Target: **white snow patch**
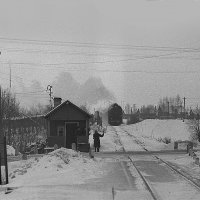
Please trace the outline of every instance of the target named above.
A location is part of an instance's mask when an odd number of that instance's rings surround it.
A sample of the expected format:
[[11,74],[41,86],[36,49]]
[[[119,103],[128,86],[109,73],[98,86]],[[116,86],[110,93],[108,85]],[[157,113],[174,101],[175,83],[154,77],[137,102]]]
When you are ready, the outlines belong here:
[[[188,127],[187,123],[182,121],[183,120],[154,120],[148,119],[136,124],[128,125],[122,125],[122,128],[134,136],[141,142],[142,146],[149,150],[173,150],[174,148],[174,144],[173,142],[178,140],[181,141],[190,140],[190,136],[191,134]],[[167,138],[171,139],[171,143],[167,144],[161,141],[165,138]],[[185,145],[179,145],[179,147],[183,146]],[[131,148],[134,150],[134,147]],[[127,146],[127,141],[126,144]]]
[[136,180],[135,181],[136,186],[138,190],[144,190],[145,188],[145,187],[144,183],[142,179],[135,168],[134,167],[132,163],[128,163],[127,166],[128,166],[130,171],[132,175]]
[[161,138],[168,137],[172,139],[172,141],[181,140],[188,140],[190,139],[190,135],[189,128],[187,124],[181,120],[160,120],[148,119],[136,124],[125,126],[126,129],[132,131],[132,133],[136,134],[137,135],[147,136],[148,137],[157,139]]
[[70,149],[60,148],[40,158],[30,159],[26,161],[23,165],[11,172],[9,176],[10,178],[10,182],[9,186],[13,186],[17,187],[27,185],[25,186],[48,185],[54,185],[58,184],[58,179],[60,184],[70,184],[68,185],[77,184],[83,184],[86,180],[100,176],[104,173],[101,169],[102,164],[95,160],[87,158],[85,158],[78,153]]
[[15,155],[15,150],[12,146],[8,145],[7,146],[7,155],[11,156],[9,155]]

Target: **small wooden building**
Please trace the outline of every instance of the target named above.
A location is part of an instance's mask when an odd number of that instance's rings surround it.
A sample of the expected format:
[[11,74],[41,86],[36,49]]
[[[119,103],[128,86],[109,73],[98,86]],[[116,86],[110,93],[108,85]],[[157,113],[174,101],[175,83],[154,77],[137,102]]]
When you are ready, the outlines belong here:
[[61,98],[54,98],[54,108],[50,112],[45,115],[45,117],[47,120],[47,133],[48,137],[47,138],[48,146],[52,147],[56,144],[60,147],[72,148],[72,144],[75,143],[79,151],[89,151],[89,123],[90,115],[68,100],[62,103],[61,102]]

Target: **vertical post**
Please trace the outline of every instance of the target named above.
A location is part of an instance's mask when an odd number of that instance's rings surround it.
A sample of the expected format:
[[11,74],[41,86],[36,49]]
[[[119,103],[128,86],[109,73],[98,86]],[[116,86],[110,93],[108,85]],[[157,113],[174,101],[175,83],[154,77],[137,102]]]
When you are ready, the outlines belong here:
[[2,185],[2,179],[1,166],[1,152],[0,154],[0,185]]
[[8,100],[8,120],[7,118],[8,124],[8,128],[7,126],[8,130],[7,134],[8,144],[10,144],[11,140],[10,142],[11,138],[11,134],[10,121],[10,95],[9,93]]
[[183,118],[182,113],[182,102],[180,106],[181,110],[181,120]]
[[6,179],[6,183],[7,185],[9,181],[8,180],[8,169],[7,156],[7,149],[6,142],[6,138],[4,135],[4,152],[5,166],[5,171]]
[[184,98],[184,110],[183,121],[184,123],[185,115],[185,109],[186,111],[185,106],[185,102],[186,98],[184,96],[183,100]]
[[11,63],[9,62],[10,75],[10,90],[11,88],[11,75],[12,77],[11,72]]
[[2,104],[1,97],[2,99],[1,94],[2,94],[1,91],[1,85],[0,87],[0,135],[3,135],[3,130],[2,117]]
[[[2,137],[1,136],[3,134],[2,131],[2,115],[1,102],[1,87],[0,85],[0,138],[4,138]],[[0,186],[2,184],[1,171],[1,151],[0,154]]]
[[86,118],[86,136],[88,136],[89,135],[88,130],[88,120]]
[[168,106],[168,117],[169,115],[169,101],[167,102]]

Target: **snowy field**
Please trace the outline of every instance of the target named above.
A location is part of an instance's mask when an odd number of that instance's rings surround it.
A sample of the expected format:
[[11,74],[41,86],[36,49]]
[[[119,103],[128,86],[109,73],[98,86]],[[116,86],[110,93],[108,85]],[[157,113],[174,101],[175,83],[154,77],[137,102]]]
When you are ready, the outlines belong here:
[[186,122],[184,122],[181,120],[154,120],[149,119],[132,125],[124,126],[125,129],[137,136],[141,136],[139,135],[145,136],[149,138],[153,138],[158,139],[167,137],[172,139],[172,141],[181,140],[188,140],[190,139],[190,135],[189,128]]
[[[113,127],[108,126],[105,134],[103,138],[101,138],[101,147],[100,152],[115,151],[123,151],[122,147],[115,132],[116,129],[120,137],[122,143],[125,147],[126,151],[139,151],[144,150],[134,142],[134,138],[127,137],[127,134],[123,131],[126,131],[130,134],[137,137],[140,141],[142,143],[143,147],[149,150],[155,151],[160,150],[174,150],[174,141],[183,141],[191,139],[191,133],[189,127],[187,123],[180,120],[145,120],[139,123],[130,125],[124,125]],[[90,143],[93,148],[93,143],[92,132],[90,135]],[[180,144],[178,148],[182,148],[186,149],[186,144]],[[171,143],[167,144],[164,141],[171,139]]]
[[[32,158],[27,160],[17,161],[9,163],[9,183],[6,187],[12,187],[21,188],[14,192],[8,195],[0,192],[0,199],[11,199],[15,200],[20,199],[38,199],[33,196],[42,190],[40,189],[43,188],[45,193],[45,187],[53,188],[54,186],[63,186],[73,187],[75,185],[79,185],[83,184],[89,180],[102,176],[105,173],[102,169],[103,162],[99,162],[98,159],[91,159],[87,157],[82,156],[81,154],[69,149],[61,148],[50,153],[40,158]],[[44,199],[56,199],[60,194],[62,197],[62,199],[66,199],[60,193],[61,188],[59,187],[56,189],[54,188],[54,195],[50,191]],[[29,193],[27,197],[27,192]],[[3,190],[3,188],[0,189]]]
[[[124,161],[122,158],[116,159],[116,163],[113,164],[113,158],[110,160],[97,157],[91,159],[88,154],[82,154],[68,149],[62,148],[39,158],[32,158],[25,160],[9,162],[9,185],[6,186],[19,188],[8,194],[3,193],[5,192],[0,192],[0,199],[14,200],[61,199],[80,199],[84,200],[103,199],[112,199],[111,185],[106,185],[110,181],[116,184],[115,177],[112,175]],[[129,136],[131,135],[135,136],[139,139],[144,147],[150,150],[160,150],[173,149],[173,140],[190,140],[190,132],[186,123],[185,123],[180,120],[146,120],[137,124],[129,125],[122,125],[119,127],[112,127],[108,126],[104,136],[101,139],[101,152],[122,152],[123,150],[122,143],[126,149],[131,151],[141,151],[140,145],[134,143],[134,137]],[[164,156],[163,154],[162,158],[180,166],[191,174],[199,178],[200,168],[199,166],[195,165],[193,159],[187,155],[176,156],[172,155]],[[137,174],[131,166],[128,166],[130,172],[134,178],[137,190],[134,191],[130,190],[117,191],[116,200],[130,199],[134,196],[140,199],[148,199],[145,193],[144,188]],[[160,140],[160,138],[170,137],[172,141],[170,144],[166,144]],[[98,178],[104,180],[102,183],[103,190],[96,186]],[[92,148],[93,148],[93,135],[91,131],[89,140]],[[128,176],[123,166],[117,173],[124,173]],[[121,139],[121,144],[119,141],[116,131]],[[10,148],[10,154],[14,153],[13,149]],[[5,186],[1,186],[0,191],[3,191]],[[118,179],[122,180],[123,178],[119,175]],[[103,178],[110,174],[106,180]],[[127,135],[125,131],[127,131],[130,135]]]
[[[183,120],[154,120],[148,119],[150,120],[145,120],[139,123],[131,125],[122,125],[122,128],[128,132],[132,135],[137,137],[142,143],[145,148],[149,150],[173,150],[174,148],[174,141],[184,141],[191,140],[191,133],[189,129],[189,127],[187,123],[182,121]],[[184,144],[180,144],[178,148],[182,148],[186,149],[186,145]],[[171,143],[166,144],[166,141],[169,141],[170,139]]]

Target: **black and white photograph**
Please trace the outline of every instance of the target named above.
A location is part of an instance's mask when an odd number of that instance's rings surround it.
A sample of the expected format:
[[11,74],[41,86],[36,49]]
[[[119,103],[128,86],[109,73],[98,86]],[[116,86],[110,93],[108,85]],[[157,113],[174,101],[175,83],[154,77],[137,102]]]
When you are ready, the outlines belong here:
[[0,0],[0,200],[190,200],[200,200],[200,57],[200,0]]

